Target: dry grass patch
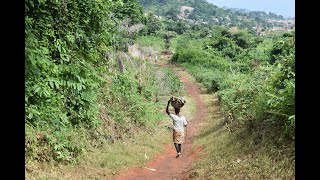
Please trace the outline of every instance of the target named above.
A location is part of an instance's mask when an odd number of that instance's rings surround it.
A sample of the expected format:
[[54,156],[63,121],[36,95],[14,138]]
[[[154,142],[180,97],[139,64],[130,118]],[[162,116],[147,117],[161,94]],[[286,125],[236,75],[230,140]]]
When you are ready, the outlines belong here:
[[134,135],[134,137],[125,141],[117,141],[114,143],[107,143],[98,148],[91,148],[90,151],[80,156],[78,163],[66,165],[51,163],[31,163],[27,165],[26,179],[99,179],[109,179],[133,166],[141,166],[163,151],[163,145],[171,141],[169,129],[163,126],[156,129],[151,132],[142,131]]
[[195,141],[196,145],[201,147],[203,150],[200,155],[200,160],[194,164],[194,174],[198,175],[191,179],[295,179],[294,164],[294,159],[273,147],[267,140],[261,140],[257,145],[253,135],[242,129],[230,133],[224,125],[224,119],[220,116],[217,98],[213,95],[202,95],[202,98],[209,108],[209,112],[208,117],[202,125],[202,130],[196,137]]

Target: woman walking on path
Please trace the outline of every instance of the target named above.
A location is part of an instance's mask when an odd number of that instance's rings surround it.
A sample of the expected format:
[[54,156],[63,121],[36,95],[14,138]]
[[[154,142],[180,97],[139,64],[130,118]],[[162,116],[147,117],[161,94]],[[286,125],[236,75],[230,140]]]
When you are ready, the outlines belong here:
[[170,114],[169,109],[169,105],[171,101],[172,103],[172,97],[168,102],[166,110],[166,112],[172,120],[173,122],[173,141],[177,152],[177,156],[175,157],[181,157],[181,144],[184,143],[184,127],[188,126],[187,125],[187,121],[186,118],[182,115],[180,113],[180,108],[178,108],[174,107],[175,113],[176,114]]

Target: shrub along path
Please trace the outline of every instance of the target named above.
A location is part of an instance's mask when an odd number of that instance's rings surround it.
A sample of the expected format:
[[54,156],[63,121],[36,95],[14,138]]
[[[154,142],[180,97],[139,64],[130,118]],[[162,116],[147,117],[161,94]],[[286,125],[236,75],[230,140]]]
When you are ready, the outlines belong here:
[[[201,98],[201,93],[200,86],[195,82],[194,78],[183,69],[179,67],[173,65],[165,64],[165,61],[158,61],[157,64],[164,67],[168,67],[173,68],[176,73],[184,84],[185,89],[187,93],[186,97],[187,96],[191,98],[194,103],[192,103],[195,107],[196,110],[191,119],[188,119],[189,124],[187,128],[187,132],[186,143],[182,147],[182,157],[176,158],[176,154],[174,146],[172,142],[168,142],[163,153],[156,157],[145,165],[144,167],[138,167],[130,169],[119,176],[115,179],[121,180],[140,179],[162,179],[189,179],[190,176],[192,176],[192,164],[197,158],[197,156],[202,149],[196,149],[193,143],[193,139],[201,126],[201,122],[207,117],[208,109],[205,104]],[[189,108],[187,104],[182,108],[188,108],[184,110],[187,110]],[[185,111],[181,110],[182,114]],[[169,116],[167,121],[170,121]],[[164,114],[165,112],[165,106],[164,109]]]

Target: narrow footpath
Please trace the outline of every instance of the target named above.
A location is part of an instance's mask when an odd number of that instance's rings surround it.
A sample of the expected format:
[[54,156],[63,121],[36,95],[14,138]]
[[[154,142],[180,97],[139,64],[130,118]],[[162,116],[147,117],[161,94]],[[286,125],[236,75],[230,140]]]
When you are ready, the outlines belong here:
[[[201,100],[200,95],[201,94],[200,87],[195,82],[190,80],[193,77],[181,68],[176,66],[162,63],[158,64],[163,67],[167,67],[172,68],[179,77],[184,84],[185,89],[189,97],[191,97],[195,104],[196,112],[192,119],[188,120],[189,124],[187,128],[187,134],[186,141],[182,147],[182,157],[178,158],[174,157],[176,156],[175,148],[171,142],[165,146],[165,151],[161,154],[149,162],[143,167],[139,167],[130,169],[116,178],[118,180],[145,180],[149,179],[156,180],[164,180],[168,179],[173,180],[173,179],[180,180],[188,179],[189,176],[192,169],[192,164],[197,158],[200,149],[195,149],[193,146],[193,140],[195,133],[199,130],[201,122],[206,118],[207,114],[207,108],[203,101]],[[154,169],[154,171],[149,169]]]

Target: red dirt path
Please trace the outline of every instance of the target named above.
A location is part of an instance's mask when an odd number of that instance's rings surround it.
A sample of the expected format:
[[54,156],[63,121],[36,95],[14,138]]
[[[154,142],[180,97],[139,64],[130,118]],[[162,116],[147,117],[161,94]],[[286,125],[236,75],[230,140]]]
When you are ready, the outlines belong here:
[[157,180],[175,179],[184,180],[188,178],[192,170],[191,165],[194,160],[197,159],[197,155],[200,150],[192,148],[192,142],[196,131],[198,130],[200,122],[206,117],[207,108],[204,103],[200,98],[200,89],[197,84],[193,83],[183,74],[176,71],[176,73],[180,78],[184,84],[186,90],[190,95],[193,99],[196,105],[196,113],[192,120],[190,120],[187,129],[187,133],[186,142],[182,146],[182,157],[178,158],[175,157],[176,153],[173,143],[169,144],[165,146],[165,151],[160,155],[155,158],[143,166],[157,170],[153,171],[143,168],[134,168],[130,169],[125,173],[115,179],[120,180],[144,180],[148,179]]

